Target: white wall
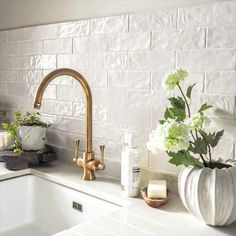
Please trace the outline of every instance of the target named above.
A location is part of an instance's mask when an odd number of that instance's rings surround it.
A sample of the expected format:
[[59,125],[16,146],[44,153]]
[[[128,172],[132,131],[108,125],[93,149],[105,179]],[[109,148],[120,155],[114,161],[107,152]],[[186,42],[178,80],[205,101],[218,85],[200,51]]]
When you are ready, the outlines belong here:
[[0,29],[6,29],[44,24],[74,20],[120,14],[124,13],[160,9],[194,5],[204,3],[222,1],[224,0],[0,0]]
[[[129,127],[137,129],[140,133],[140,144],[143,148],[142,167],[158,170],[176,172],[176,168],[168,163],[168,158],[163,152],[156,156],[151,155],[144,147],[151,129],[155,128],[158,120],[162,118],[167,102],[166,93],[160,86],[163,76],[177,67],[181,67],[189,70],[189,77],[186,81],[187,84],[197,82],[198,86],[194,90],[193,110],[197,109],[200,103],[206,102],[214,105],[215,109],[209,111],[209,115],[214,119],[210,127],[216,130],[225,129],[225,135],[219,146],[214,153],[215,158],[231,159],[235,157],[236,127],[235,123],[236,71],[236,59],[235,55],[236,45],[236,1],[231,1],[177,9],[157,11],[150,13],[139,13],[42,26],[17,29],[0,32],[0,105],[11,110],[32,110],[34,97],[38,86],[43,77],[51,71],[57,68],[67,67],[75,69],[84,75],[91,87],[93,98],[94,115],[93,126],[94,150],[99,157],[99,144],[106,143],[106,172],[118,176],[119,170],[122,128]],[[46,119],[53,119],[54,123],[48,133],[48,142],[61,149],[61,157],[72,163],[73,149],[73,138],[81,138],[80,150],[85,150],[85,122],[84,99],[79,84],[67,77],[63,77],[54,81],[49,85],[45,94],[41,111]]]

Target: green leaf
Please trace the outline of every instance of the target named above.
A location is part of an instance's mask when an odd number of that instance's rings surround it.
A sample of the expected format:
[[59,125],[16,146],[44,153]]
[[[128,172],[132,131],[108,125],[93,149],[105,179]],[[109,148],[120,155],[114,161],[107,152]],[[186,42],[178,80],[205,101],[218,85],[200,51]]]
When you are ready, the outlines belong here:
[[202,138],[198,137],[194,142],[192,145],[192,142],[189,148],[190,151],[196,154],[202,154],[206,155],[207,153],[207,142]]
[[213,148],[218,144],[220,139],[222,138],[224,131],[225,130],[222,130],[218,132],[208,133],[207,133],[203,131],[201,131],[201,134],[204,138],[207,143]]
[[172,152],[168,152],[168,155],[171,157],[173,157],[168,161],[172,164],[177,165],[175,166],[183,165],[187,167],[190,166],[197,166],[201,167],[203,166],[202,162],[201,162],[196,158],[190,155],[189,151],[185,151],[183,150],[176,153]]
[[190,99],[191,99],[191,95],[193,87],[197,84],[195,82],[192,86],[191,84],[187,89],[187,91],[186,96]]
[[168,119],[176,119],[178,121],[183,121],[186,117],[186,115],[185,110],[176,108],[174,108],[170,107],[172,108],[167,108],[164,115],[165,120],[166,119],[170,118]]
[[163,124],[167,121],[165,120],[159,120],[160,125],[161,124]]
[[186,117],[185,107],[185,103],[183,99],[180,97],[172,97],[167,99],[171,102],[171,107],[167,108],[165,112],[164,117],[166,119],[174,119],[178,121],[183,121]]
[[198,111],[200,113],[214,106],[211,105],[206,104],[208,103],[204,103]]
[[168,98],[168,99],[173,107],[174,108],[181,109],[185,110],[185,103],[183,99],[183,98],[178,96],[177,98],[175,97]]
[[216,145],[217,147],[217,145],[219,141],[222,137],[224,133],[224,130],[220,130],[222,131],[217,132],[215,136],[215,139],[211,146],[212,146],[213,149]]

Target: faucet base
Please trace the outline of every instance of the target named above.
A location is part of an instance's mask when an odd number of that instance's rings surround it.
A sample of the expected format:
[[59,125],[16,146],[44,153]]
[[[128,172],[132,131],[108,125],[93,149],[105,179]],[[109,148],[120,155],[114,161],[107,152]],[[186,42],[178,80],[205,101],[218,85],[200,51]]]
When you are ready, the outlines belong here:
[[92,170],[85,169],[82,177],[82,180],[85,180],[90,181],[96,179],[94,171]]

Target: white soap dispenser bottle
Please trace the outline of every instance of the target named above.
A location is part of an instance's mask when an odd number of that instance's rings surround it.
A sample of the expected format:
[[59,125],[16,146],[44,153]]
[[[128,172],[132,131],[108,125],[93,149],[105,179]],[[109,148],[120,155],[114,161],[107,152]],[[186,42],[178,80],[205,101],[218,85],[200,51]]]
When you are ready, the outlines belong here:
[[140,186],[140,157],[141,159],[140,153],[140,149],[138,148],[137,141],[137,132],[128,130],[124,132],[123,147],[121,153],[121,182],[122,188],[125,192],[127,196],[131,197],[135,197],[139,196]]

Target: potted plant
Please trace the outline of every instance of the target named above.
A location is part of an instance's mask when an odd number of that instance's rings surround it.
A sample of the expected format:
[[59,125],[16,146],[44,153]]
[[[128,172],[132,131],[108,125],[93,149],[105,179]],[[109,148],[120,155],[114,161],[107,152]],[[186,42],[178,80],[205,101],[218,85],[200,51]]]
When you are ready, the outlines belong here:
[[4,157],[6,164],[7,169],[12,170],[19,170],[28,168],[28,159],[27,157],[23,155],[23,150],[18,134],[19,127],[21,120],[21,113],[19,112],[15,112],[14,116],[11,122],[7,123],[3,123],[2,126],[8,133],[12,138],[12,143],[11,145],[14,152],[12,154],[11,152],[7,153],[6,154]]
[[34,151],[43,150],[45,146],[46,134],[47,129],[50,125],[40,120],[40,113],[36,112],[27,112],[26,115],[21,118],[19,126],[19,133],[18,133],[23,150],[32,151]]
[[191,114],[190,106],[192,90],[195,84],[189,86],[185,93],[180,85],[188,75],[187,70],[179,69],[167,75],[163,79],[162,84],[165,89],[172,90],[176,88],[179,90],[180,96],[177,96],[168,98],[170,105],[165,110],[164,117],[157,126],[157,128],[151,132],[147,143],[147,147],[152,153],[156,154],[158,150],[166,151],[170,158],[169,162],[177,166],[184,165],[179,175],[178,182],[179,195],[185,207],[195,216],[207,224],[215,226],[221,226],[230,224],[236,220],[236,167],[222,162],[213,160],[212,149],[216,147],[223,134],[223,130],[216,132],[207,132],[206,128],[210,121],[209,117],[204,113],[213,106],[203,103],[195,113]]

